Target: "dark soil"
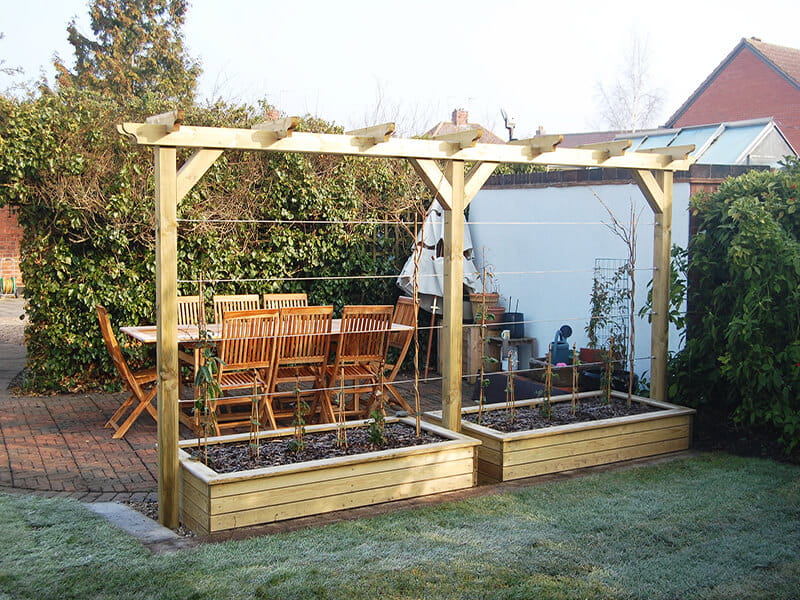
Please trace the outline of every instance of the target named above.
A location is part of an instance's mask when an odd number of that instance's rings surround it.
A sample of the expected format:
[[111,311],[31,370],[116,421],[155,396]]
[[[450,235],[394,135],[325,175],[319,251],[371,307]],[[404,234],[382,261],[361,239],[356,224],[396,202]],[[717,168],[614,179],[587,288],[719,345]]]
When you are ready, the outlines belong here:
[[259,446],[258,458],[250,458],[248,442],[208,445],[208,466],[218,473],[226,473],[279,465],[292,464],[320,459],[361,454],[381,450],[410,447],[418,445],[443,442],[448,440],[423,430],[418,438],[414,426],[403,423],[386,423],[384,432],[385,444],[375,444],[371,442],[368,428],[347,428],[347,444],[344,448],[337,445],[337,431],[306,433],[303,437],[304,448],[296,452],[292,447],[293,437],[262,441]]
[[699,408],[694,423],[693,447],[698,450],[705,451],[721,451],[741,456],[764,458],[795,464],[800,464],[800,449],[792,455],[787,454],[780,442],[778,433],[771,429],[754,425],[748,426],[735,423],[726,413],[706,407]]
[[612,398],[610,404],[606,404],[600,398],[584,398],[577,401],[575,415],[572,414],[570,402],[559,402],[551,405],[551,415],[547,415],[543,405],[533,406],[517,407],[513,421],[508,409],[485,411],[479,424],[478,413],[465,414],[463,418],[469,421],[507,433],[512,432],[544,428],[574,423],[578,423],[658,411],[662,409],[643,404],[634,401],[629,408],[626,400]]

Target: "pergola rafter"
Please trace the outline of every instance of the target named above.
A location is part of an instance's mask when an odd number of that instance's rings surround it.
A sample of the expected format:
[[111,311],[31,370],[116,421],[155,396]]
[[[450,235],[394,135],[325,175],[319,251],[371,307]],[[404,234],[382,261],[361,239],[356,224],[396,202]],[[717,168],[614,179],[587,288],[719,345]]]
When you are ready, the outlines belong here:
[[[407,159],[445,209],[444,236],[443,360],[442,406],[444,426],[456,431],[460,430],[461,392],[463,245],[464,210],[497,166],[502,162],[572,167],[629,168],[655,215],[651,384],[651,395],[657,399],[665,399],[668,338],[668,311],[672,205],[673,171],[687,170],[694,161],[687,156],[695,147],[652,149],[645,152],[625,152],[631,142],[611,142],[575,148],[559,148],[563,136],[547,135],[505,144],[480,144],[481,130],[471,130],[434,139],[405,139],[393,137],[394,123],[372,126],[343,135],[296,132],[297,117],[289,117],[257,125],[251,129],[182,126],[183,111],[173,111],[152,117],[144,123],[122,123],[117,130],[141,145],[154,146],[156,183],[156,257],[159,480],[159,520],[170,528],[178,525],[178,402],[179,398],[177,322],[177,205],[225,150],[314,153]],[[175,159],[178,147],[198,149],[178,170]],[[465,163],[475,163],[466,174]],[[444,161],[443,170],[436,161]]]

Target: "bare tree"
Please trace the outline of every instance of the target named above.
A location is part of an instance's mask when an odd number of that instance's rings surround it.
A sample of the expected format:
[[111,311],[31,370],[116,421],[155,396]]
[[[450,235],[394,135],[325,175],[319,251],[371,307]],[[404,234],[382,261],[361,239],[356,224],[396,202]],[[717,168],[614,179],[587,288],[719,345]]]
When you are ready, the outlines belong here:
[[[0,59],[0,73],[7,75],[13,75],[22,73],[22,69],[18,67],[10,67],[6,66],[6,59]],[[4,33],[0,32],[0,41],[5,37]]]
[[662,89],[650,86],[650,54],[646,38],[641,38],[636,32],[632,32],[629,43],[625,51],[623,64],[619,68],[616,80],[608,84],[596,82],[596,98],[599,116],[609,128],[616,130],[634,131],[654,126],[656,120],[664,102],[665,93]]

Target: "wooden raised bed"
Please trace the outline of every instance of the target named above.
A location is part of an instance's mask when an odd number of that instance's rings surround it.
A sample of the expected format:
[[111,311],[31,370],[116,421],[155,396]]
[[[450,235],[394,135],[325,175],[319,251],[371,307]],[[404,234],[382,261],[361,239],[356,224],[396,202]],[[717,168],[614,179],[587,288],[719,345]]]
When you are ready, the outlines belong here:
[[[478,450],[478,483],[490,483],[535,476],[684,450],[690,447],[692,420],[696,410],[635,396],[634,401],[656,407],[662,410],[640,414],[510,433],[505,433],[461,419],[462,432],[482,442]],[[424,413],[426,419],[436,423],[441,422],[441,411]],[[517,406],[534,406],[542,403],[541,398],[516,402]],[[571,395],[551,397],[551,404],[570,402]],[[507,408],[505,403],[485,405],[484,410],[501,410]],[[462,408],[462,414],[477,413],[478,407]],[[583,392],[578,398],[595,397],[599,392]],[[618,398],[627,398],[626,394],[611,392]]]
[[[442,442],[299,463],[221,474],[193,459],[183,449],[179,453],[181,480],[180,512],[182,524],[200,534],[259,524],[472,487],[476,484],[477,440],[424,422],[422,428],[443,438]],[[208,438],[211,444],[248,440],[247,434]],[[261,433],[261,438],[291,437],[292,428]],[[306,428],[306,434],[335,429],[335,425],[313,425]],[[181,448],[196,447],[196,440],[181,442]],[[413,419],[399,419],[413,426]],[[361,422],[352,422],[347,427],[358,426]]]

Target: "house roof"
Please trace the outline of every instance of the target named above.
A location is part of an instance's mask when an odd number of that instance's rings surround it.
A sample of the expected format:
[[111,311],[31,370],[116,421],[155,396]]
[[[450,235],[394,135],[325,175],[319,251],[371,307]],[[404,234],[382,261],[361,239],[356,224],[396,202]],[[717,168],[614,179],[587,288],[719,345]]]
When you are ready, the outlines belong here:
[[[644,150],[654,148],[695,144],[695,150],[689,154],[696,159],[697,164],[731,165],[744,164],[763,164],[776,165],[787,153],[797,154],[772,118],[763,118],[741,121],[709,124],[676,128],[665,128],[643,131],[622,133],[614,139],[630,139],[632,143],[630,151]],[[771,143],[761,144],[769,139]]]
[[423,134],[424,137],[432,137],[449,134],[474,129],[481,129],[482,133],[479,143],[505,144],[506,141],[495,134],[489,129],[481,124],[468,122],[468,112],[462,109],[455,109],[451,121],[442,121]]
[[711,84],[736,56],[746,49],[752,52],[791,84],[800,90],[800,50],[766,43],[757,38],[743,38],[738,44],[666,122],[666,126],[672,126],[680,117]]

